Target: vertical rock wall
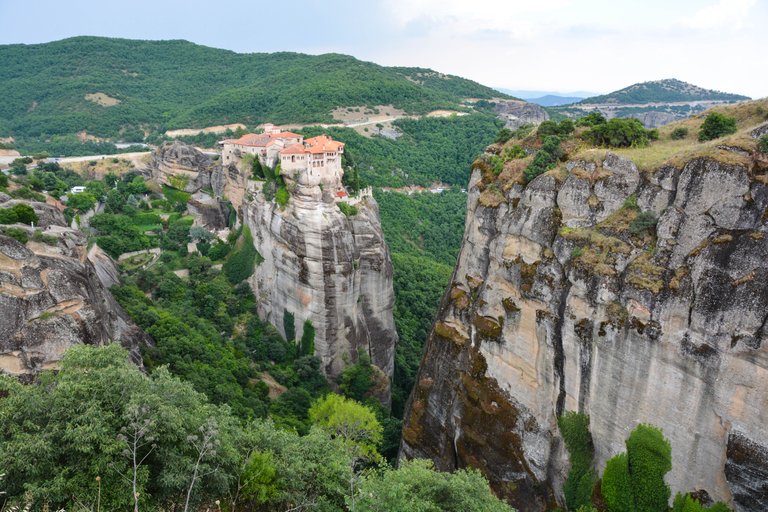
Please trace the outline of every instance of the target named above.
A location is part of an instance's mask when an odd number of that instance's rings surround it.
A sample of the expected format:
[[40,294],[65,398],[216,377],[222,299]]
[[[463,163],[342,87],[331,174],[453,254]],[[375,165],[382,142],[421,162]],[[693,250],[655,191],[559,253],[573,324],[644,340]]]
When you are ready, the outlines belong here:
[[345,216],[334,202],[309,195],[293,194],[287,206],[282,210],[275,202],[265,200],[264,195],[254,187],[243,207],[244,222],[251,230],[256,248],[264,259],[249,280],[257,298],[260,314],[284,334],[283,321],[286,311],[294,314],[297,340],[301,338],[304,321],[309,318],[316,330],[315,353],[321,359],[325,373],[332,379],[339,375],[345,366],[357,361],[358,349],[368,352],[372,362],[379,370],[380,396],[386,403],[389,399],[389,381],[393,373],[394,351],[397,338],[393,317],[394,296],[390,256],[381,231],[377,205],[371,196],[356,205],[359,213],[350,217]]
[[[768,509],[768,348],[765,343],[768,314],[768,245],[766,168],[762,164],[723,148],[723,159],[693,158],[680,168],[667,167],[641,174],[632,162],[612,154],[596,162],[569,162],[567,168],[542,175],[525,187],[515,182],[501,183],[490,173],[474,170],[470,185],[464,243],[450,288],[444,298],[426,349],[404,423],[402,456],[432,458],[443,470],[470,465],[483,469],[497,491],[522,511],[540,511],[559,498],[569,464],[556,425],[557,416],[571,409],[589,414],[596,447],[596,469],[601,473],[607,459],[624,450],[624,440],[639,422],[659,425],[672,443],[673,469],[666,477],[674,492],[702,490],[742,511]],[[654,212],[659,221],[651,231],[634,233],[628,227],[637,214],[634,201],[640,210]],[[504,197],[500,204],[484,199],[501,189]]]

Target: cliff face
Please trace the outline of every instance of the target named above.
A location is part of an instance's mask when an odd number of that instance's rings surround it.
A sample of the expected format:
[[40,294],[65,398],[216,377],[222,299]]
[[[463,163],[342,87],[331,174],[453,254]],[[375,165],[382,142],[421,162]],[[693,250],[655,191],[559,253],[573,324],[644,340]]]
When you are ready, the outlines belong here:
[[[287,312],[293,314],[297,340],[301,338],[305,320],[310,320],[315,330],[315,353],[322,361],[325,374],[334,380],[347,365],[357,361],[359,349],[368,354],[376,369],[377,397],[388,403],[397,337],[393,317],[394,298],[391,261],[380,224],[377,204],[370,194],[345,200],[357,208],[357,213],[348,217],[336,205],[336,192],[343,190],[340,172],[324,176],[286,172],[283,177],[292,197],[284,209],[266,198],[262,190],[263,182],[250,180],[250,170],[242,161],[234,165],[222,166],[188,145],[175,142],[162,145],[153,157],[148,172],[156,182],[195,193],[188,208],[196,217],[196,223],[214,229],[228,218],[220,203],[226,198],[241,214],[244,224],[250,229],[256,249],[263,258],[249,281],[259,303],[259,315],[270,322],[284,335],[284,318]],[[210,188],[215,197],[205,196],[203,191]]]
[[[556,417],[571,409],[588,414],[596,449],[596,469],[601,473],[607,459],[624,450],[624,440],[639,422],[660,426],[672,444],[673,468],[666,478],[675,493],[705,489],[713,498],[731,503],[738,510],[765,510],[768,506],[768,351],[768,244],[766,218],[768,191],[765,161],[742,151],[722,147],[721,158],[693,158],[683,165],[641,174],[631,161],[610,153],[593,162],[574,161],[523,186],[513,182],[496,189],[492,176],[475,168],[470,182],[465,238],[450,290],[446,293],[426,349],[404,423],[402,456],[432,458],[442,470],[469,465],[481,468],[496,489],[522,511],[540,511],[559,498],[568,467],[567,455],[559,436]],[[636,221],[640,210],[653,212],[658,218],[656,226],[642,231]]]
[[[86,237],[79,231],[64,227],[64,219],[57,211],[39,203],[29,204],[47,213],[45,234],[49,243],[30,241],[23,245],[13,238],[0,235],[0,366],[0,372],[28,379],[43,369],[55,367],[68,347],[80,343],[101,345],[117,341],[130,350],[136,363],[141,364],[139,345],[149,341],[148,337],[130,320],[108,291],[108,287],[116,282],[117,271],[112,260],[96,247],[88,251]],[[28,231],[31,239],[34,230],[23,226],[14,226]]]
[[389,401],[389,382],[393,372],[394,350],[397,339],[393,317],[394,296],[390,256],[381,231],[377,205],[372,197],[366,197],[356,204],[358,214],[347,217],[332,200],[324,200],[317,186],[312,194],[293,193],[287,206],[282,210],[275,202],[266,200],[258,183],[250,192],[252,199],[243,205],[244,222],[251,230],[255,247],[264,259],[249,280],[258,300],[260,314],[284,334],[283,320],[287,311],[294,315],[297,340],[302,337],[304,320],[310,319],[315,329],[315,353],[322,361],[325,373],[332,379],[339,375],[346,365],[357,361],[359,349],[365,351],[379,370],[380,389],[379,398]]

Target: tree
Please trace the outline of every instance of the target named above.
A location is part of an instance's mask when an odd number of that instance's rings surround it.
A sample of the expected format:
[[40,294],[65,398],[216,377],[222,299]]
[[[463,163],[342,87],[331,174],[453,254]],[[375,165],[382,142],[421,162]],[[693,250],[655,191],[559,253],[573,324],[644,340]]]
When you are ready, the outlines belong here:
[[254,156],[252,166],[252,176],[257,179],[261,180],[266,178],[266,176],[263,168],[258,157],[259,156]]
[[628,464],[636,506],[638,512],[662,512],[667,510],[670,494],[670,488],[664,481],[664,475],[672,469],[671,458],[671,447],[669,442],[658,428],[645,424],[640,424],[632,432],[626,442],[628,458]]
[[685,139],[688,135],[689,131],[688,128],[684,127],[678,127],[674,129],[673,129],[671,133],[670,134],[670,138],[673,140],[680,140]]
[[188,512],[191,496],[198,477],[208,476],[207,474],[199,475],[202,463],[210,458],[215,458],[217,454],[216,451],[221,443],[219,439],[219,427],[215,417],[209,417],[204,424],[199,427],[198,433],[190,434],[187,438],[188,443],[193,447],[197,457],[194,464],[191,480],[187,490],[184,508],[184,512]]
[[761,136],[758,142],[757,148],[761,153],[768,154],[768,134],[766,134]]
[[594,447],[589,428],[589,417],[583,414],[570,411],[558,419],[558,424],[570,456],[571,467],[564,487],[564,491],[567,508],[571,510],[576,510],[583,506],[589,505],[595,479],[592,467],[594,452]]
[[138,481],[139,469],[157,446],[154,442],[155,438],[153,434],[156,427],[156,422],[146,405],[130,404],[124,413],[125,425],[118,436],[118,440],[124,442],[126,446],[122,453],[131,461],[131,471],[132,495],[134,503],[134,512],[139,512],[139,496]]
[[310,319],[306,319],[303,325],[303,330],[299,348],[300,354],[310,356],[314,355],[314,349],[315,329]]
[[591,129],[585,132],[582,136],[584,139],[597,146],[618,147],[636,147],[648,145],[649,141],[658,137],[658,131],[645,129],[641,122],[636,119],[625,119],[615,118],[604,123],[593,125]]
[[711,140],[735,133],[737,130],[736,122],[735,118],[727,116],[718,112],[712,112],[705,118],[698,135],[698,140],[701,142]]
[[607,121],[604,115],[599,111],[596,110],[591,112],[585,116],[579,119],[576,124],[579,126],[593,126],[606,123]]
[[601,492],[609,512],[634,512],[637,510],[635,506],[633,491],[631,484],[628,466],[628,459],[626,453],[621,453],[608,460],[603,475],[601,485]]
[[295,334],[296,336],[295,327],[295,318],[294,314],[286,309],[284,309],[283,320],[283,329],[285,334],[285,338],[287,341],[291,341],[295,340]]
[[398,469],[388,467],[363,476],[360,482],[359,491],[354,498],[348,499],[348,505],[358,512],[409,512],[413,511],[438,512],[512,512],[512,508],[492,494],[487,481],[476,469],[461,469],[452,473],[436,471],[431,461],[418,459],[403,462]]
[[82,212],[88,211],[95,205],[97,201],[95,197],[87,192],[82,192],[84,193],[72,194],[67,198],[67,206],[78,210]]
[[377,447],[381,441],[383,430],[373,411],[360,403],[335,394],[329,394],[314,402],[308,413],[310,421],[334,435],[354,444],[358,447],[361,455],[366,458],[374,460],[378,458]]

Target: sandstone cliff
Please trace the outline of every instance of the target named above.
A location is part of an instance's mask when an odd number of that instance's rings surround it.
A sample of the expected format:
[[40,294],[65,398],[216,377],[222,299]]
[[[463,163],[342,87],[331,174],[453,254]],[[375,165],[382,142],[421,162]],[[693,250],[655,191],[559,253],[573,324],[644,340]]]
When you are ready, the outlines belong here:
[[[347,198],[357,209],[357,214],[348,217],[338,208],[336,192],[343,190],[340,173],[322,179],[304,174],[288,174],[282,176],[292,196],[284,209],[263,194],[263,181],[250,180],[251,171],[244,162],[224,167],[192,147],[179,142],[162,145],[153,157],[148,173],[156,182],[195,193],[188,208],[196,217],[196,223],[213,229],[226,220],[228,211],[223,208],[224,201],[229,202],[252,233],[255,247],[262,258],[249,282],[259,302],[259,315],[270,322],[284,335],[284,317],[287,312],[294,315],[297,340],[301,338],[305,320],[310,320],[315,328],[315,354],[322,360],[324,373],[333,381],[346,365],[357,362],[359,349],[368,353],[377,371],[377,396],[388,403],[397,337],[393,317],[394,294],[390,256],[380,225],[377,205],[370,193],[361,198]],[[212,191],[213,197],[207,197],[204,190]]]
[[[445,295],[426,348],[404,423],[402,456],[432,458],[442,470],[471,465],[482,469],[496,490],[523,511],[540,511],[560,500],[568,463],[555,418],[569,409],[588,413],[596,446],[596,469],[601,473],[607,459],[624,450],[624,439],[639,422],[659,425],[672,443],[673,469],[666,477],[674,492],[704,489],[716,500],[723,500],[740,510],[759,511],[768,509],[768,316],[768,178],[765,158],[755,154],[753,149],[722,146],[708,156],[691,157],[677,165],[640,173],[631,161],[612,153],[583,161],[573,161],[524,185],[514,180],[501,184],[489,171],[472,170],[464,242],[450,288]],[[653,212],[659,222],[648,230],[630,229],[640,212]]]
[[88,251],[86,237],[79,231],[65,227],[65,221],[58,211],[44,204],[30,202],[39,214],[44,211],[46,243],[31,240],[34,230],[20,224],[14,227],[28,231],[30,239],[25,245],[0,233],[0,365],[0,372],[28,379],[43,369],[54,368],[67,348],[75,344],[83,343],[97,345],[118,342],[130,350],[136,363],[141,364],[139,345],[150,340],[126,315],[108,291],[108,287],[116,282],[117,271],[112,260],[96,247]]
[[365,351],[379,370],[380,389],[379,396],[386,403],[389,399],[389,382],[393,373],[394,351],[397,338],[393,317],[394,295],[390,255],[381,230],[377,205],[373,197],[366,197],[356,204],[358,214],[347,217],[332,200],[294,193],[284,210],[272,201],[267,201],[259,189],[261,182],[250,193],[252,199],[243,205],[244,222],[251,230],[256,248],[263,258],[249,281],[257,297],[260,315],[268,320],[284,335],[283,320],[286,311],[294,315],[297,340],[302,337],[304,320],[310,320],[315,328],[315,354],[321,359],[324,372],[332,379],[339,375],[346,365],[357,361],[359,349]]

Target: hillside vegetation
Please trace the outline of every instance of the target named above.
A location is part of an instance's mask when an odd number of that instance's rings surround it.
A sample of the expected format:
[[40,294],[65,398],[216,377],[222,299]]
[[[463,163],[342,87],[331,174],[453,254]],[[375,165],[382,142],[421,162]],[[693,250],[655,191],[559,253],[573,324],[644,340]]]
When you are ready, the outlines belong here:
[[145,41],[91,37],[78,37],[44,44],[0,46],[0,67],[3,71],[0,92],[4,100],[0,106],[0,135],[25,139],[84,131],[102,137],[117,137],[120,133],[161,132],[171,128],[194,127],[239,122],[254,125],[261,122],[290,123],[332,122],[331,112],[335,107],[367,105],[391,105],[411,113],[421,114],[439,108],[457,109],[465,97],[488,98],[501,96],[498,92],[471,81],[422,68],[389,68],[337,54],[314,56],[295,53],[243,54],[198,45],[185,41]]
[[644,104],[649,103],[701,101],[705,100],[728,101],[738,101],[751,99],[746,96],[707,89],[675,79],[666,79],[661,80],[638,83],[608,94],[583,99],[579,104],[600,104],[604,103],[623,104]]

